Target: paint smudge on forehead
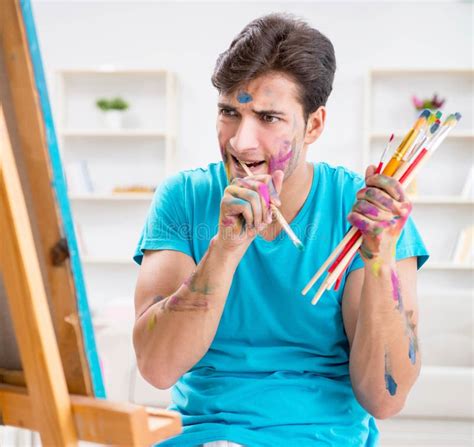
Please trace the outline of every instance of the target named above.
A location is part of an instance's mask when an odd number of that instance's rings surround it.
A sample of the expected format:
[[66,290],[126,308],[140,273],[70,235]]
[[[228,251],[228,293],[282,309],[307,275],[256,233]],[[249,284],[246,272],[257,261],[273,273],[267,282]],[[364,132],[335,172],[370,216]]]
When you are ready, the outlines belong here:
[[239,92],[237,95],[237,99],[239,103],[244,104],[251,102],[253,99],[251,95],[247,92],[242,91],[244,92]]

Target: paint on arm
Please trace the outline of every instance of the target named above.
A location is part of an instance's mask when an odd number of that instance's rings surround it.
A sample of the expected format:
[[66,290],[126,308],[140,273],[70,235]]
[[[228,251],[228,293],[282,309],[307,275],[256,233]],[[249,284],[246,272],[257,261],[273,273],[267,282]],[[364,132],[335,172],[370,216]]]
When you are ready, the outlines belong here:
[[388,352],[385,349],[385,385],[387,390],[391,396],[395,395],[397,390],[397,386],[398,386],[394,379],[392,375],[392,371]]

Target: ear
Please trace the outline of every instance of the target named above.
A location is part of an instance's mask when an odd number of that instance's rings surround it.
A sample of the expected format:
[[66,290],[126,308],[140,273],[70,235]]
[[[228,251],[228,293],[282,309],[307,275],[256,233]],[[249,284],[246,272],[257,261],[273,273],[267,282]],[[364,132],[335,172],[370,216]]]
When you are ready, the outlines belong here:
[[320,106],[319,108],[308,116],[308,120],[307,122],[304,143],[308,145],[316,141],[323,131],[326,117],[326,109],[324,106]]

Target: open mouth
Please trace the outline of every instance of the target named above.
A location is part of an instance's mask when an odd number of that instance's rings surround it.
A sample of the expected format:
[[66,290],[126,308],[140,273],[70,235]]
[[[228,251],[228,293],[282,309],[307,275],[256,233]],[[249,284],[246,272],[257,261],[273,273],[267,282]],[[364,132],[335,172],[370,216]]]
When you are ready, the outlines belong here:
[[[252,168],[258,167],[259,166],[265,163],[265,160],[258,161],[252,162],[246,162],[242,160],[242,164],[243,162],[247,167]],[[240,161],[235,156],[231,155],[232,157],[232,158],[236,164],[236,165],[240,167]]]

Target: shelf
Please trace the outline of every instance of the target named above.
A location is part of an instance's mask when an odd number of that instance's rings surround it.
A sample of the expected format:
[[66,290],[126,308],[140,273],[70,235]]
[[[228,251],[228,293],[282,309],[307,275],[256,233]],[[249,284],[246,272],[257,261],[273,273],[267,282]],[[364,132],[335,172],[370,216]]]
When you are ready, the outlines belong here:
[[378,68],[369,70],[372,76],[380,76],[405,75],[409,76],[418,75],[451,75],[468,76],[472,77],[474,75],[474,71],[470,68],[454,68],[450,69],[442,68]]
[[454,297],[456,299],[474,299],[474,290],[458,289],[453,288],[449,289],[440,290],[436,289],[431,291],[429,290],[424,290],[418,293],[418,297],[421,299],[425,299],[446,298],[450,298]]
[[64,129],[58,132],[60,135],[66,137],[137,137],[141,138],[146,137],[162,138],[171,137],[171,135],[163,131],[154,130],[138,129],[125,129],[119,130],[97,129]]
[[96,257],[85,256],[81,257],[82,263],[87,264],[112,265],[115,264],[131,265],[135,265],[131,257],[130,258],[124,257],[106,258]]
[[135,193],[132,192],[128,193],[124,193],[102,194],[73,194],[69,195],[69,199],[73,201],[147,201],[151,201],[153,197],[153,193]]
[[471,270],[471,272],[474,268],[474,264],[456,264],[452,262],[429,262],[424,266],[423,266],[422,270],[441,270],[462,271],[466,270],[467,271]]
[[[408,132],[408,128],[407,131],[400,130],[392,131],[375,131],[369,134],[371,139],[384,139],[388,140],[392,132],[396,138],[403,138]],[[446,136],[446,140],[455,140],[470,139],[474,139],[474,132],[465,131],[463,132],[456,132],[450,133]]]
[[111,75],[109,74],[126,75],[130,75],[134,76],[139,75],[152,75],[163,76],[172,73],[168,71],[163,69],[130,69],[112,66],[113,65],[104,65],[94,68],[63,69],[56,70],[58,74],[69,75],[100,75],[104,74]]
[[409,197],[413,204],[428,205],[474,205],[474,200],[452,195],[453,196],[434,196],[436,195],[430,196],[423,196],[419,195],[421,196]]
[[472,419],[472,397],[469,390],[472,389],[472,381],[474,377],[474,367],[445,367],[428,365],[430,366],[422,366],[419,377],[407,400],[405,407],[400,415],[408,416],[446,417],[446,416],[462,418],[467,417]]

